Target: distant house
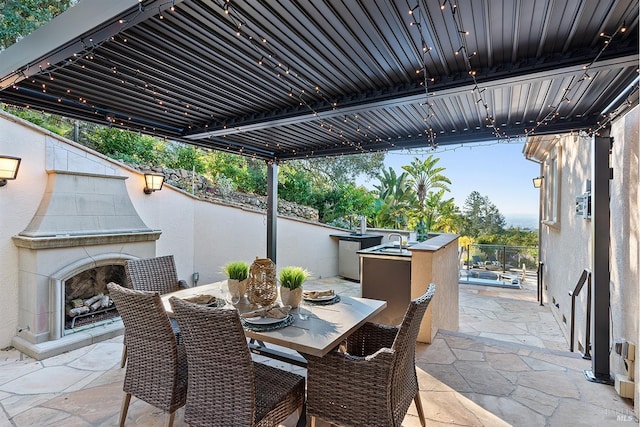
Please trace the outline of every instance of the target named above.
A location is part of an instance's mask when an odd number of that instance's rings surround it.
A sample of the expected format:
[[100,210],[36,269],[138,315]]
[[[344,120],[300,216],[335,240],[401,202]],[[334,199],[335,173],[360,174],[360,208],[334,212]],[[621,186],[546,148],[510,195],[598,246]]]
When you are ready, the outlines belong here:
[[[628,370],[622,356],[616,353],[614,344],[625,341],[637,345],[640,341],[640,271],[640,201],[638,194],[640,171],[639,125],[640,107],[635,108],[613,121],[609,135],[594,137],[581,134],[567,134],[530,137],[524,149],[525,158],[539,163],[542,180],[540,191],[540,260],[543,277],[542,292],[544,303],[549,304],[569,341],[571,334],[572,293],[584,270],[598,272],[608,277],[609,302],[606,301],[606,279],[594,280],[592,291],[593,310],[590,319],[590,338],[587,337],[587,305],[588,291],[586,283],[575,299],[574,350],[593,356],[596,348],[603,350],[606,358],[609,350],[610,374],[623,382],[627,376],[636,379],[633,385],[636,411],[639,397],[638,365],[628,364]],[[610,196],[606,198],[606,187],[597,187],[594,173],[604,173],[604,185],[608,184]],[[610,342],[597,342],[599,336],[606,336],[608,328]],[[599,321],[605,321],[597,325],[594,316],[597,310],[602,310]],[[598,152],[597,144],[601,144],[606,147]],[[604,252],[605,258],[598,258]],[[610,221],[605,217],[610,213]]]

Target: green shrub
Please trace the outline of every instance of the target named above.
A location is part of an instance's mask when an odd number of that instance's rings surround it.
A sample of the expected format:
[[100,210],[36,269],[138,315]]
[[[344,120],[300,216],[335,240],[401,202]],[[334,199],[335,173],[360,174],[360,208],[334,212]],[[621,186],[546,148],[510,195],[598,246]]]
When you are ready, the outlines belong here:
[[247,279],[248,275],[249,267],[248,263],[241,261],[235,261],[227,264],[223,267],[223,271],[229,279],[233,279],[241,281]]
[[310,276],[309,272],[301,267],[289,266],[282,269],[279,274],[279,279],[282,286],[291,289],[295,289],[301,287],[304,281]]

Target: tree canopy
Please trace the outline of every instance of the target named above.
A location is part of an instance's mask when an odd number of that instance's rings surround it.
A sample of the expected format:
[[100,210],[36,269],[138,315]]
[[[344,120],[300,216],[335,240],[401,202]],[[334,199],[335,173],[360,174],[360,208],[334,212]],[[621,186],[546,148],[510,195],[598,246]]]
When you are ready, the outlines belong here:
[[478,191],[472,191],[465,201],[462,212],[465,219],[462,232],[465,235],[476,238],[480,236],[499,234],[504,230],[505,222],[504,216],[500,213],[497,207],[486,196],[482,196]]
[[0,9],[4,10],[0,18],[0,51],[5,49],[15,43],[55,17],[71,6],[76,3],[76,0],[5,0],[0,2]]

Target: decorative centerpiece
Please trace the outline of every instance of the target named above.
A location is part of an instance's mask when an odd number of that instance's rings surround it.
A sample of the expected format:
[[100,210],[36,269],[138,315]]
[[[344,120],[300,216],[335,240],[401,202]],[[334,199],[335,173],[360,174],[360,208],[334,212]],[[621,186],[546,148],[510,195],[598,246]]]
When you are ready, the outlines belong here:
[[238,301],[247,293],[247,282],[249,270],[249,264],[243,261],[235,261],[227,264],[223,267],[223,271],[228,278],[227,283],[228,291],[231,296],[232,300],[237,299]]
[[247,286],[247,297],[250,303],[262,306],[267,306],[276,301],[278,295],[277,291],[276,268],[275,263],[271,260],[267,258],[256,258],[249,269],[249,274]]
[[309,277],[310,273],[301,267],[293,266],[287,266],[282,269],[279,274],[279,278],[281,286],[280,291],[282,303],[285,305],[289,305],[293,308],[298,307],[301,301],[303,293],[302,285],[307,278]]

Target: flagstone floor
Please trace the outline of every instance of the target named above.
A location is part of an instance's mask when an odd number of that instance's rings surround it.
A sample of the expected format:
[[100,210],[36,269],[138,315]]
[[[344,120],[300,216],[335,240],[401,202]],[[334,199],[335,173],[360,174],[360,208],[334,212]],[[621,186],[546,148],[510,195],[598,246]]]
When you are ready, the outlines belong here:
[[[439,331],[432,345],[417,344],[416,360],[421,395],[428,426],[569,426],[604,426],[639,425],[631,400],[618,397],[613,387],[586,381],[583,371],[591,368],[590,361],[583,360],[577,353],[568,353],[568,345],[548,307],[539,305],[535,300],[535,285],[525,284],[522,289],[506,289],[472,285],[460,285],[460,327],[458,331]],[[41,361],[35,361],[10,348],[0,351],[0,426],[116,426],[122,398],[122,383],[125,370],[119,367],[122,336]],[[161,426],[165,420],[163,412],[133,398],[127,420],[127,426]],[[332,287],[339,293],[359,295],[359,284],[334,278],[307,283],[308,289]],[[403,426],[420,426],[413,404],[403,422]],[[304,369],[256,356],[261,361],[305,374]],[[183,411],[179,409],[174,426],[184,426]],[[295,425],[297,419],[293,416],[284,423],[288,426]],[[322,427],[329,426],[320,420],[317,425]]]

